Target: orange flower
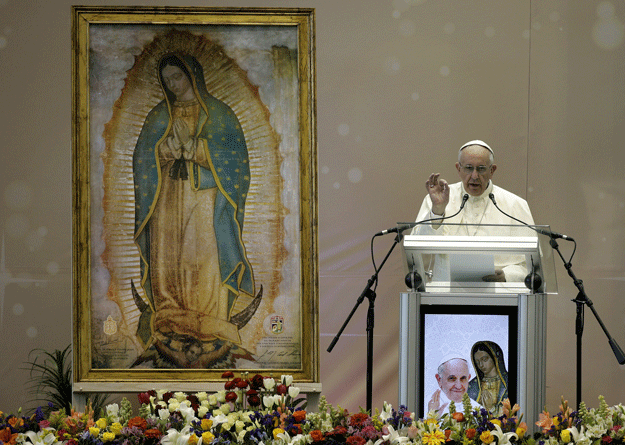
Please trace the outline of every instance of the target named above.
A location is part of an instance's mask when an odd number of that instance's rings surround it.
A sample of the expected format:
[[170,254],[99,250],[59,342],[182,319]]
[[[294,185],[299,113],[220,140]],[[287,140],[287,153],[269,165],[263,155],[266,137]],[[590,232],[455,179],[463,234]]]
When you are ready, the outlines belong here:
[[319,442],[324,440],[324,438],[323,433],[319,430],[314,430],[310,432],[311,439],[315,442]]
[[550,429],[553,424],[553,421],[548,412],[544,411],[544,412],[539,414],[539,421],[536,422],[536,425],[542,428],[545,433]]
[[293,418],[296,423],[302,423],[304,419],[305,421],[306,415],[306,411],[302,410],[298,410],[293,413]]
[[472,428],[470,428],[465,430],[465,437],[470,440],[471,440],[475,437],[477,433],[476,429]]
[[141,417],[132,417],[128,422],[128,426],[129,428],[136,427],[144,431],[147,427],[147,421]]
[[464,414],[461,412],[455,412],[452,414],[452,418],[453,418],[458,422],[462,422],[466,419],[464,419]]
[[16,429],[23,426],[24,424],[24,420],[21,418],[16,417],[12,417],[8,419],[8,423],[15,429]]
[[0,441],[4,443],[6,445],[12,445],[16,444],[16,440],[18,435],[18,433],[11,433],[11,428],[7,427],[1,430],[0,431]]

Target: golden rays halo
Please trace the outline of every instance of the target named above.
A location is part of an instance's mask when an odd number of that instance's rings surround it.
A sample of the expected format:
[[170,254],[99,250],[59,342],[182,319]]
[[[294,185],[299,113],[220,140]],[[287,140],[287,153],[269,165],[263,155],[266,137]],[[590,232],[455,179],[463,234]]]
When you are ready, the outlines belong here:
[[[287,212],[282,202],[283,180],[280,173],[281,159],[278,136],[274,131],[270,122],[270,113],[261,100],[258,91],[235,61],[227,56],[223,48],[204,35],[199,35],[186,31],[171,30],[157,34],[137,57],[127,76],[120,96],[114,105],[112,119],[106,124],[104,132],[105,148],[102,157],[104,166],[103,181],[103,236],[106,247],[101,257],[111,276],[107,297],[118,305],[122,318],[119,329],[134,344],[138,355],[143,351],[135,335],[140,313],[133,299],[131,285],[132,280],[142,296],[138,249],[134,243],[134,190],[132,166],[133,151],[148,112],[164,99],[158,79],[158,62],[165,53],[185,53],[195,57],[202,66],[209,93],[229,105],[238,117],[244,133],[248,149],[251,175],[251,180],[246,203],[243,236],[247,254],[253,269],[256,293],[262,283],[264,290],[263,301],[256,314],[242,332],[243,346],[253,351],[256,344],[253,339],[263,338],[263,319],[272,309],[272,303],[279,291],[282,265],[285,259],[283,218]],[[233,310],[233,315],[241,311],[252,301],[250,297],[240,296]]]

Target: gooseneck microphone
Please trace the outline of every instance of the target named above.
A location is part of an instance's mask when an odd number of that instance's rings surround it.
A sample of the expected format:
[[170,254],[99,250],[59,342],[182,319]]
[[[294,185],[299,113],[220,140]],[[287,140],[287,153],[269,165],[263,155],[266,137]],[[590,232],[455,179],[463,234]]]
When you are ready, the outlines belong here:
[[378,232],[374,235],[375,237],[384,235],[388,233],[401,233],[405,230],[409,229],[421,224],[434,221],[441,221],[445,219],[451,218],[457,215],[461,212],[470,196],[466,192],[463,196],[462,201],[460,207],[458,211],[452,215],[448,216],[443,216],[424,220],[406,224],[400,224],[393,227],[389,229]]
[[562,239],[574,242],[574,239],[569,236],[547,230],[541,229],[527,223],[512,216],[505,212],[497,205],[494,194],[491,192],[489,195],[489,197],[497,209],[502,213],[508,217],[524,225],[529,227],[538,233],[545,235],[553,239]]

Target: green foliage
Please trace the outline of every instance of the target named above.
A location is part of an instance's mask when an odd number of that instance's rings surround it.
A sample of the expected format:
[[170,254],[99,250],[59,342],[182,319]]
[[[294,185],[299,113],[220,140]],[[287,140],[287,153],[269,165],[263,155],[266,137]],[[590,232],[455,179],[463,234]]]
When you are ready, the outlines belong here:
[[[34,349],[29,354],[29,359],[26,363],[30,372],[29,383],[29,393],[34,396],[32,401],[42,406],[43,411],[47,414],[56,410],[63,410],[66,414],[71,414],[73,401],[72,384],[71,344],[64,349],[51,352],[40,349]],[[91,406],[96,415],[101,414],[102,409],[107,405],[109,394],[96,393],[87,395],[87,404]]]
[[50,352],[40,349],[35,349],[30,352],[28,364],[30,369],[30,376],[29,381],[30,385],[29,392],[34,396],[32,401],[48,405],[43,407],[45,413],[55,410],[64,409],[67,414],[71,413],[72,403],[72,377],[71,360],[70,356],[71,352],[71,345],[68,345],[63,351],[57,350]]

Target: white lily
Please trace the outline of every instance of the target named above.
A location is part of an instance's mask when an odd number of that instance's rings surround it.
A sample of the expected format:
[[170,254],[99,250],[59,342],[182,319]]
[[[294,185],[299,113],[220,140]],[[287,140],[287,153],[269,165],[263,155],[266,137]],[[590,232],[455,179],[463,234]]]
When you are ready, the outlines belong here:
[[214,426],[219,424],[226,423],[228,420],[227,416],[222,413],[216,415],[212,418]]
[[186,426],[180,431],[172,428],[168,430],[166,435],[162,437],[161,442],[162,445],[187,445],[189,441],[191,434],[190,430],[190,426]]
[[195,413],[194,410],[190,405],[189,401],[184,401],[179,405],[179,409],[178,409],[182,416],[185,421],[186,424],[190,424],[191,422],[199,420],[195,417]]
[[282,441],[286,444],[290,444],[291,442],[291,438],[289,434],[285,431],[276,435],[276,439],[280,440],[278,441]]
[[392,444],[401,444],[409,441],[410,440],[407,436],[402,436],[396,431],[394,429],[391,425],[387,425],[388,434],[382,437],[384,441],[387,441]]
[[30,440],[33,445],[46,445],[59,444],[59,442],[57,441],[52,429],[48,428],[45,428],[36,434],[34,431],[28,431],[24,433]]
[[502,445],[511,444],[510,440],[511,438],[518,439],[518,435],[517,434],[513,432],[503,433],[503,432],[500,426],[496,424],[494,424],[495,428],[495,430],[490,432],[492,435],[498,438],[498,445]]
[[382,422],[386,422],[386,420],[392,416],[392,405],[385,402],[384,401],[383,410],[379,415],[379,417]]
[[570,441],[573,443],[578,443],[584,436],[584,428],[582,425],[581,430],[576,429],[578,428],[574,426],[566,429],[569,432],[572,440]]

